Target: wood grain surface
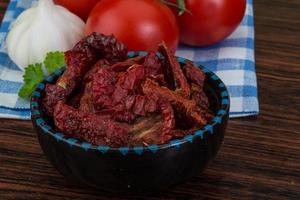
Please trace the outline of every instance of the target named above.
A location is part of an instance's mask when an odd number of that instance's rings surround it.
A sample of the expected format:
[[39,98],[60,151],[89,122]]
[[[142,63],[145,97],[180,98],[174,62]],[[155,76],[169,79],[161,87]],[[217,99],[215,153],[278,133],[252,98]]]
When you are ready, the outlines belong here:
[[[30,121],[0,120],[0,199],[22,199],[26,200],[33,199],[115,199],[296,199],[300,200],[300,0],[254,0],[256,45],[256,63],[259,89],[260,115],[256,117],[230,120],[224,143],[216,159],[201,176],[192,179],[162,194],[131,196],[121,196],[104,194],[92,189],[69,183],[50,165],[41,151]],[[9,0],[0,0],[0,6],[1,18]]]

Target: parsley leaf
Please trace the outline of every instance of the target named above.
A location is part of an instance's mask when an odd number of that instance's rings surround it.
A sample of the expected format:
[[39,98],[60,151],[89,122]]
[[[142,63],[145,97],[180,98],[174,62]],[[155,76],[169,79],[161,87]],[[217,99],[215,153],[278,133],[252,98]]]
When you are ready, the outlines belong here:
[[48,74],[51,74],[58,69],[64,66],[65,65],[64,56],[64,52],[61,52],[57,51],[55,52],[51,52],[47,53],[44,63],[46,70],[47,68]]
[[36,63],[38,64],[30,65],[25,69],[25,73],[23,76],[23,78],[24,82],[22,87],[19,91],[18,95],[23,98],[28,98],[36,87],[44,78],[44,76],[41,63]]
[[44,65],[48,73],[49,74],[54,73],[53,72],[62,67],[65,65],[64,56],[64,52],[60,52],[56,51],[58,52],[51,52],[47,53],[46,57],[43,63],[37,63],[29,66],[25,68],[25,72],[23,76],[23,85],[21,89],[19,90],[18,95],[23,98],[29,98],[31,94],[35,89],[40,82],[45,78],[45,74],[43,72],[43,65]]

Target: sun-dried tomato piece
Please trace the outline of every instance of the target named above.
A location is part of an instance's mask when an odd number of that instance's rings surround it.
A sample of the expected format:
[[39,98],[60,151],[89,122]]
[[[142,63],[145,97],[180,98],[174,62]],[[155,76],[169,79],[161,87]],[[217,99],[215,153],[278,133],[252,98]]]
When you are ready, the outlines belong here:
[[[122,109],[123,108],[127,107],[124,105],[123,107],[124,101],[129,94],[129,90],[128,90],[124,88],[119,84],[116,84],[115,89],[111,96],[110,97],[111,101],[110,105],[111,107],[114,106],[114,107],[119,104],[123,104],[122,105]],[[120,108],[121,105],[119,105]]]
[[43,109],[46,114],[50,116],[52,116],[54,109],[54,107],[58,101],[63,100],[61,101],[65,101],[67,95],[65,89],[61,87],[56,85],[46,84],[45,91],[46,95],[45,96],[42,100]]
[[99,111],[96,111],[95,114],[102,116],[107,116],[112,119],[118,122],[125,122],[131,124],[135,120],[137,116],[133,113],[132,112],[127,110],[117,111],[113,109],[103,109]]
[[175,126],[175,121],[173,107],[172,109],[171,103],[165,100],[160,100],[159,103],[160,110],[163,120],[164,125],[163,126],[162,132],[163,138],[171,132],[171,130],[173,130]]
[[127,110],[131,110],[131,109],[135,103],[136,97],[136,95],[129,95],[125,98],[124,103],[125,101],[125,107]]
[[116,121],[121,122],[126,122],[130,124],[131,123],[137,118],[137,115],[132,112],[133,111],[127,110],[121,110],[123,111],[115,112],[113,113],[113,117]]
[[146,103],[146,97],[141,95],[137,95],[135,99],[135,103],[133,108],[133,112],[138,115],[143,116],[147,115],[146,114],[144,107]]
[[82,75],[82,74],[86,72],[90,66],[87,66],[86,62],[86,58],[83,54],[71,51],[67,51],[66,53],[65,51],[65,59],[67,67],[67,68],[63,74],[57,81],[56,84],[57,85],[65,89],[68,95],[73,91],[76,86],[80,84],[80,81],[78,81]]
[[192,63],[191,61],[187,61],[184,66],[183,69],[184,74],[188,81],[192,83],[196,84],[201,87],[204,85],[205,77],[205,75],[203,71]]
[[96,56],[99,60],[99,58],[104,58],[108,60],[110,62],[117,62],[126,60],[127,56],[127,50],[126,46],[115,38],[115,36],[111,35],[105,35],[100,33],[94,32],[86,37],[76,44],[74,48],[71,50],[81,52],[86,55],[87,59],[92,59]]
[[181,138],[189,134],[193,134],[198,128],[196,127],[192,127],[194,128],[191,128],[187,130],[179,130],[181,129],[172,130],[170,134],[171,136],[172,134],[173,138]]
[[162,73],[161,62],[161,61],[157,56],[155,52],[151,52],[144,56],[139,56],[131,58],[128,59],[122,62],[114,63],[116,64],[112,65],[112,70],[118,72],[123,72],[133,65],[137,64],[138,65],[142,65],[145,67],[146,73],[146,74],[150,75],[154,75]]
[[158,100],[159,100],[157,96],[153,95],[147,95],[146,97],[146,101],[144,105],[144,109],[146,113],[152,113],[158,111]]
[[141,84],[140,82],[144,79],[146,74],[145,73],[145,67],[141,65],[133,65],[128,69],[126,74],[124,74],[124,78],[122,81],[117,83],[122,86],[125,89],[129,90],[133,90],[135,87],[140,85]]
[[130,58],[122,62],[118,62],[112,65],[111,67],[113,71],[118,72],[123,72],[125,71],[130,67],[135,64],[143,64],[143,63],[145,59],[145,57],[143,56],[138,56],[136,57]]
[[158,57],[154,51],[150,52],[145,56],[143,65],[145,68],[146,74],[149,75],[155,75],[162,74],[163,72],[162,67],[162,63],[160,59]]
[[203,88],[198,85],[192,83],[191,86],[191,99],[195,100],[197,104],[199,112],[204,117],[209,121],[212,117],[213,115],[212,111],[210,111],[209,107],[209,103],[208,98],[205,93],[204,94]]
[[144,68],[142,65],[133,65],[126,71],[128,72],[123,72],[118,74],[110,69],[103,69],[99,70],[95,76],[93,83],[92,90],[93,96],[93,100],[96,106],[105,108],[112,107],[120,103],[126,104],[126,98],[136,87],[140,85],[139,81],[143,80],[145,75]]
[[86,112],[95,113],[95,110],[92,99],[92,95],[91,90],[92,90],[92,86],[91,82],[85,85],[84,92],[80,100],[80,103],[79,110]]
[[191,86],[191,99],[195,100],[197,104],[199,107],[203,107],[208,108],[209,106],[209,102],[207,97],[203,90],[199,85],[192,83]]
[[77,138],[92,143],[96,145],[108,145],[112,147],[126,146],[128,143],[129,137],[128,133],[129,129],[128,125],[119,123],[114,121],[106,116],[101,116],[94,114],[92,114],[75,109],[65,104],[60,100],[56,105],[54,111],[54,121],[57,128],[61,131],[69,136]]
[[[144,67],[140,65],[133,65],[125,72],[117,74],[110,69],[102,69],[98,71],[93,82],[92,81],[93,86],[92,91],[94,105],[99,109],[111,109],[111,114],[115,120],[120,121],[124,121],[131,122],[136,118],[136,114],[140,115],[143,113],[136,113],[133,108],[135,104],[136,100],[136,95],[131,94],[137,85],[141,85],[138,82],[144,78]],[[143,110],[140,111],[143,112]]]
[[105,59],[100,59],[97,63],[92,66],[90,70],[85,73],[83,80],[84,83],[87,83],[92,81],[94,77],[94,76],[97,72],[99,70],[102,68],[108,68],[110,67],[110,63]]
[[197,106],[195,101],[194,100],[190,100],[183,97],[177,93],[168,89],[169,88],[161,87],[156,83],[149,79],[148,78],[142,86],[144,94],[148,95],[156,95],[159,97],[169,101],[176,109],[187,117],[191,118],[192,119],[199,124],[199,126],[203,125],[207,123],[206,119],[204,118],[200,115],[195,110]]
[[130,146],[138,146],[143,145],[147,146],[151,144],[159,144],[161,139],[162,134],[163,124],[161,115],[157,114],[153,114],[146,117],[141,117],[137,119],[135,123],[130,126],[129,134],[131,135],[129,142]]
[[84,93],[82,92],[84,91],[79,91],[81,92],[76,93],[72,96],[71,96],[67,102],[67,105],[69,105],[75,108],[79,108],[80,104],[80,101]]
[[131,137],[129,140],[129,145],[132,146],[136,146],[143,145],[147,146],[153,144],[164,144],[168,142],[169,140],[177,138],[181,138],[189,134],[190,134],[194,133],[197,129],[197,127],[193,127],[187,130],[173,129],[168,132],[164,134],[162,130],[163,130],[164,125],[163,124],[161,115],[155,114],[147,117],[139,118],[134,124],[130,126],[130,128],[129,135],[130,133]]
[[95,74],[94,79],[92,82],[92,88],[91,92],[92,94],[93,102],[98,109],[101,108],[108,108],[112,105],[112,101],[111,96],[114,93],[115,89],[116,77],[116,73],[110,69],[108,68],[102,68]]
[[[176,129],[183,130],[187,130],[195,126],[197,126],[197,125],[195,121],[190,119],[190,117],[186,117],[186,114],[181,112],[182,111],[177,108],[175,108],[174,115],[176,127]],[[198,126],[198,127],[202,127],[200,126],[202,125]]]
[[[163,116],[159,114],[152,114],[152,115],[145,117],[139,118],[134,124],[130,126],[130,130],[129,133],[131,136],[129,143],[131,146],[142,145],[149,146],[147,145],[154,144],[163,144],[170,140],[173,136],[170,134],[172,129],[171,128],[174,124],[173,125],[172,119],[166,120],[164,122]],[[171,129],[167,130],[166,125],[166,123],[167,125]],[[167,113],[168,108],[163,112]],[[172,116],[168,114],[167,116]]]
[[190,87],[181,69],[180,65],[177,60],[175,56],[169,51],[164,43],[162,43],[161,45],[160,43],[158,50],[165,59],[164,71],[165,77],[166,82],[167,80],[168,85],[171,90],[177,90],[183,97],[188,98],[189,98],[190,94]]

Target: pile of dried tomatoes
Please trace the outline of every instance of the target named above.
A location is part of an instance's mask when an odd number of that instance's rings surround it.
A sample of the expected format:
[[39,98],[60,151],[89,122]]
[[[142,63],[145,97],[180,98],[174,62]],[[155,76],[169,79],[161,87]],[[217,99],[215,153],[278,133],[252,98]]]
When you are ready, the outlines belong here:
[[107,145],[113,147],[158,144],[163,144],[174,138],[180,138],[203,126],[211,119],[213,114],[210,110],[208,99],[203,90],[205,74],[190,62],[180,65],[174,55],[166,48],[165,44],[159,45],[157,52],[150,52],[146,55],[129,58],[127,54],[127,48],[113,36],[108,36],[98,33],[93,33],[76,44],[74,48],[65,53],[67,67],[65,71],[55,84],[47,84],[42,102],[44,112],[53,119],[57,129],[67,135],[97,145]]

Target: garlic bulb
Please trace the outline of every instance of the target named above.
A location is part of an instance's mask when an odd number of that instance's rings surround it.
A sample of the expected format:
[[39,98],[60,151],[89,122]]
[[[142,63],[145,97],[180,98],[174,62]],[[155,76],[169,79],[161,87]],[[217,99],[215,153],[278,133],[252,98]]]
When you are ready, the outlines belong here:
[[54,4],[52,0],[40,0],[36,7],[29,8],[20,15],[13,24],[6,41],[8,55],[22,70],[30,64],[42,62],[49,51],[65,51],[72,48],[84,35],[84,22],[78,17],[63,7]]

